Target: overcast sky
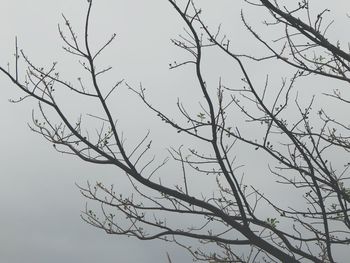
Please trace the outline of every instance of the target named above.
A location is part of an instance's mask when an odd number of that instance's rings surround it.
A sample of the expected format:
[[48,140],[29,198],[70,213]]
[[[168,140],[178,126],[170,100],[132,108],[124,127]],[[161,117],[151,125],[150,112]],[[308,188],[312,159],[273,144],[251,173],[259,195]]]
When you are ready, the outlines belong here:
[[[111,168],[87,164],[73,157],[59,154],[38,135],[31,132],[26,124],[31,121],[31,110],[37,107],[34,101],[28,100],[20,104],[10,104],[7,99],[18,98],[21,94],[4,76],[0,75],[0,116],[1,126],[0,179],[0,263],[21,263],[25,262],[46,263],[76,262],[93,263],[117,262],[136,263],[166,262],[166,251],[173,257],[173,263],[190,261],[188,255],[182,250],[174,246],[157,242],[143,242],[124,237],[110,236],[85,224],[80,218],[80,211],[84,209],[86,200],[80,195],[75,183],[83,184],[88,180],[93,181],[116,182],[115,172]],[[181,70],[174,73],[168,70],[168,64],[177,58],[182,52],[172,46],[169,39],[182,32],[183,24],[166,0],[143,1],[139,0],[95,0],[93,9],[91,41],[95,46],[99,45],[113,33],[118,35],[107,56],[103,56],[103,63],[114,66],[114,72],[106,81],[111,83],[115,80],[126,79],[132,86],[142,82],[148,89],[151,97],[159,106],[164,107],[171,103],[175,104],[180,88],[177,81],[188,77],[185,71]],[[76,78],[74,71],[77,67],[77,63],[62,52],[57,30],[57,22],[62,23],[61,12],[70,20],[80,37],[87,5],[86,0],[62,0],[58,1],[46,0],[0,0],[0,62],[2,66],[13,60],[14,39],[17,35],[19,44],[35,63],[48,65],[56,60],[67,78]],[[240,8],[245,7],[246,15],[259,21],[257,12],[244,6],[242,2],[229,0],[213,1],[201,1],[209,24],[215,26],[222,22],[224,29],[230,29],[230,35],[239,36],[234,43],[240,51],[245,47],[249,52],[254,51],[256,44],[243,28],[239,16]],[[159,135],[154,117],[146,120],[136,119],[145,108],[137,104],[130,94],[121,92],[125,95],[118,106],[126,108],[120,115],[121,123],[125,124],[125,131],[132,139],[141,137],[147,129],[154,129],[155,136]],[[336,20],[340,21],[338,29],[331,32],[336,38],[343,38],[342,32],[350,26],[346,19],[346,10],[350,12],[350,4],[345,0],[332,2],[332,10]],[[188,90],[182,90],[183,94],[187,93],[192,96],[182,98],[186,101],[194,98]],[[165,150],[166,145],[159,144],[160,149]],[[231,74],[224,69],[222,74]],[[317,1],[324,5],[328,1]],[[139,133],[139,126],[145,128]]]

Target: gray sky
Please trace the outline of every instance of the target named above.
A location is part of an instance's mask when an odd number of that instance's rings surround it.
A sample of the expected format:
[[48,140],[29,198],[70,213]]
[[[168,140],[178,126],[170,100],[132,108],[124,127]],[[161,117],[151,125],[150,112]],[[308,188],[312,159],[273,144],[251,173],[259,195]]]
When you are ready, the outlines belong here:
[[[37,106],[31,99],[19,104],[10,104],[7,99],[19,97],[21,93],[0,74],[0,86],[2,93],[0,100],[0,112],[1,128],[0,177],[2,181],[0,188],[0,262],[8,263],[37,262],[35,263],[83,262],[88,263],[103,262],[166,262],[166,250],[170,253],[175,262],[191,262],[187,254],[177,247],[158,242],[142,242],[135,239],[108,235],[83,223],[79,216],[85,205],[84,201],[74,183],[84,184],[87,180],[109,182],[124,182],[116,177],[115,170],[105,167],[87,164],[73,157],[59,154],[39,136],[31,132],[26,123],[31,121],[31,110]],[[169,39],[181,33],[183,25],[166,0],[141,1],[133,0],[101,0],[94,3],[91,33],[91,41],[94,46],[101,45],[113,32],[117,33],[117,39],[101,62],[115,67],[113,73],[107,76],[106,84],[124,78],[134,86],[142,82],[150,94],[150,98],[160,106],[171,112],[175,103],[178,96],[182,96],[186,103],[201,95],[193,91],[189,91],[181,84],[192,81],[186,69],[173,72],[168,71],[168,64],[184,53],[172,46]],[[0,53],[0,62],[2,66],[13,59],[14,36],[18,36],[19,44],[35,63],[48,65],[53,61],[59,61],[59,66],[67,78],[76,78],[75,71],[78,67],[77,63],[62,52],[57,30],[57,22],[62,23],[61,12],[68,17],[79,35],[81,31],[85,14],[86,0],[70,1],[34,0],[30,1],[16,0],[0,0],[0,26],[1,30]],[[208,23],[214,26],[222,22],[224,31],[230,29],[231,35],[236,36],[237,49],[252,51],[256,50],[256,45],[244,30],[239,18],[239,12],[243,5],[240,1],[214,1],[202,1]],[[147,129],[153,127],[153,135],[159,140],[155,147],[164,152],[168,140],[159,138],[164,130],[159,130],[159,123],[150,115],[141,115],[145,108],[126,91],[121,91],[123,98],[117,98],[116,110],[131,106],[132,110],[117,112],[125,132],[131,141],[142,136]],[[348,1],[343,0],[332,3],[334,15],[341,26],[330,33],[337,37],[342,38],[343,29],[348,28],[349,22],[345,21],[344,10],[350,10]],[[251,18],[259,15],[252,9],[247,8],[246,15]],[[76,110],[76,105],[70,105],[67,99],[65,107]],[[221,74],[230,76],[231,70],[225,69]],[[324,5],[328,1],[318,1]]]
[[[84,184],[87,180],[109,182],[114,177],[108,169],[87,164],[69,156],[58,154],[39,136],[30,132],[26,122],[31,122],[31,110],[37,106],[32,100],[16,105],[8,103],[8,99],[16,98],[20,93],[1,75],[0,84],[4,92],[0,99],[0,116],[2,129],[0,139],[2,148],[0,174],[2,181],[0,195],[0,205],[2,212],[0,220],[0,262],[7,263],[34,262],[38,263],[83,262],[89,263],[98,262],[166,262],[166,250],[176,259],[187,259],[183,252],[178,249],[159,242],[141,242],[132,238],[110,236],[85,224],[80,218],[80,211],[84,209],[85,203],[74,182]],[[158,72],[157,68],[152,69],[149,77],[143,68],[147,65],[154,64],[163,59],[163,65],[156,65],[168,74],[167,63],[170,55],[163,50],[161,54],[154,52],[147,57],[145,50],[151,50],[153,44],[157,44],[158,39],[141,44],[141,40],[148,36],[142,25],[151,29],[157,26],[158,19],[166,20],[169,13],[175,15],[166,1],[154,1],[150,7],[141,1],[99,1],[94,5],[92,29],[95,27],[93,41],[101,44],[115,31],[119,36],[113,47],[113,56],[107,62],[114,65],[119,78],[127,78],[137,83],[143,79],[152,79]],[[36,63],[50,63],[55,60],[60,61],[62,43],[58,41],[57,22],[62,23],[61,13],[65,14],[77,28],[77,33],[82,28],[86,7],[86,1],[7,1],[1,0],[1,27],[0,58],[2,65],[12,59],[14,38],[17,34],[20,45]],[[177,20],[164,22],[153,34],[162,36],[160,45],[170,46],[169,36],[176,35],[178,28],[171,32],[164,24],[176,26]],[[71,67],[64,63],[70,57],[63,55],[61,67]],[[121,62],[114,63],[114,57],[118,57]],[[78,64],[73,60],[72,65]],[[157,19],[153,17],[157,13]]]

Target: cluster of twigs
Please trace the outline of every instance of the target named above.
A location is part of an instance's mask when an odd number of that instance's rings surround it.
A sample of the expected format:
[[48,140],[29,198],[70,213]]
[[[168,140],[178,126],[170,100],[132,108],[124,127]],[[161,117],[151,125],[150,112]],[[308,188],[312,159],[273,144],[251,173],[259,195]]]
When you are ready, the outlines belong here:
[[[76,155],[85,161],[97,164],[110,164],[123,171],[128,178],[134,190],[130,196],[122,196],[114,186],[108,187],[100,182],[79,187],[84,197],[101,204],[101,214],[87,207],[81,218],[91,225],[112,234],[133,236],[143,240],[159,239],[176,243],[190,252],[195,260],[211,262],[335,262],[334,247],[348,246],[350,239],[350,223],[349,216],[350,190],[348,182],[349,162],[340,167],[332,161],[335,152],[346,155],[350,149],[349,126],[328,114],[324,108],[317,111],[318,125],[314,125],[313,110],[313,100],[305,107],[291,95],[299,79],[315,76],[349,82],[350,54],[325,36],[329,26],[322,23],[328,10],[321,11],[314,19],[310,13],[309,1],[303,0],[293,9],[279,6],[278,1],[261,0],[251,4],[269,11],[273,20],[265,23],[268,27],[283,27],[283,37],[272,43],[259,36],[242,15],[242,20],[247,29],[270,54],[259,58],[247,54],[239,55],[231,48],[230,41],[218,30],[213,33],[201,18],[201,10],[190,0],[181,5],[180,1],[169,0],[169,4],[175,9],[185,26],[185,34],[171,41],[178,47],[189,53],[191,59],[170,65],[171,69],[186,66],[193,66],[199,89],[204,98],[201,114],[190,112],[179,101],[177,105],[186,122],[178,122],[155,107],[148,101],[143,88],[138,89],[126,84],[160,119],[180,133],[185,134],[209,150],[205,152],[183,146],[169,149],[169,155],[179,166],[182,173],[171,175],[179,179],[179,184],[175,187],[164,185],[160,179],[168,160],[158,163],[153,158],[147,161],[145,157],[152,147],[149,131],[132,150],[126,147],[115,117],[110,110],[108,100],[117,87],[125,82],[119,81],[108,91],[101,90],[100,77],[112,67],[98,69],[94,61],[115,38],[115,33],[96,53],[90,49],[88,34],[92,1],[88,1],[88,7],[85,23],[84,40],[80,43],[68,19],[64,15],[65,30],[59,26],[59,33],[65,45],[63,50],[78,58],[83,70],[88,72],[90,80],[88,89],[79,77],[77,85],[64,81],[56,70],[56,62],[47,69],[35,66],[25,54],[16,47],[15,73],[11,75],[8,69],[0,69],[17,87],[24,91],[25,95],[14,103],[31,97],[39,102],[40,117],[33,116],[32,130],[42,135],[60,152]],[[234,160],[239,153],[237,145],[244,146],[258,151],[275,165],[269,166],[269,175],[258,172],[260,176],[277,176],[279,184],[288,185],[305,202],[300,206],[284,206],[259,190],[258,186],[246,185],[237,172]],[[57,85],[84,98],[96,100],[103,111],[103,116],[93,116],[102,124],[95,137],[82,128],[82,119],[72,122],[54,97]],[[216,92],[216,96],[212,96],[213,88],[206,83],[202,68],[202,59],[206,49],[216,49],[224,54],[239,66],[242,83],[242,88],[227,87],[220,82]],[[272,100],[266,96],[271,83],[254,84],[254,72],[249,72],[245,63],[259,63],[263,60],[274,59],[289,65],[294,72],[290,80],[285,79]],[[195,174],[213,178],[212,195],[199,195],[201,184],[190,185]],[[258,133],[246,133],[238,126],[229,126],[234,112],[240,112]],[[337,89],[325,95],[346,105],[350,102]],[[267,206],[279,216],[263,217],[256,211],[259,206]],[[23,82],[19,75],[18,61],[22,57],[28,66]],[[46,112],[47,107],[53,109],[60,119],[59,123],[54,122]],[[189,225],[185,226],[172,219],[181,216],[188,218]],[[293,106],[296,110],[294,121],[289,120],[287,113]],[[297,17],[302,14],[308,18],[304,21]],[[200,241],[197,247],[194,242],[187,239]]]

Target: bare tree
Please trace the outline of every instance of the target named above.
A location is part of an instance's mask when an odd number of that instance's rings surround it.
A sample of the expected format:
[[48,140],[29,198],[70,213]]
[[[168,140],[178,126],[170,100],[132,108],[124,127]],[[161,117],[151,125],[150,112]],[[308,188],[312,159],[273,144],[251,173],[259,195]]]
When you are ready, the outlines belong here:
[[[349,211],[350,195],[347,155],[350,149],[349,124],[327,111],[326,107],[314,109],[314,99],[320,96],[347,105],[350,101],[337,88],[325,94],[317,94],[309,101],[299,99],[296,85],[299,80],[325,78],[335,83],[349,82],[350,52],[342,49],[340,43],[334,43],[325,36],[330,24],[324,23],[325,10],[315,15],[311,14],[309,1],[304,0],[287,7],[277,1],[261,0],[246,3],[270,14],[270,20],[264,22],[268,29],[276,27],[281,34],[277,40],[264,39],[249,23],[242,12],[242,22],[266,51],[265,55],[237,54],[222,30],[209,27],[201,17],[201,11],[192,0],[180,1],[168,0],[185,26],[184,35],[172,40],[173,44],[189,54],[190,59],[170,64],[170,68],[192,67],[202,97],[200,113],[189,110],[178,100],[179,116],[169,116],[148,101],[143,87],[137,88],[119,79],[109,91],[101,88],[100,76],[112,69],[96,67],[96,59],[115,38],[114,34],[99,50],[93,51],[89,44],[89,24],[92,4],[89,0],[85,24],[84,39],[80,43],[68,19],[63,16],[65,29],[59,27],[59,34],[65,45],[64,50],[78,58],[84,71],[88,73],[90,85],[78,78],[78,85],[62,80],[56,69],[56,62],[47,68],[36,66],[16,45],[15,74],[1,67],[1,72],[26,94],[15,103],[31,98],[39,102],[40,117],[33,116],[32,130],[42,135],[59,152],[75,155],[87,162],[114,166],[125,173],[134,189],[130,196],[124,197],[112,186],[106,186],[100,182],[78,187],[85,197],[102,205],[99,213],[87,207],[82,216],[84,221],[111,234],[132,236],[144,240],[160,239],[178,244],[190,253],[195,260],[211,262],[336,262],[338,249],[348,249],[350,229]],[[152,148],[149,132],[133,147],[125,143],[120,127],[109,105],[112,92],[120,85],[125,85],[140,98],[143,103],[180,136],[186,136],[194,140],[198,148],[183,145],[173,148],[169,145],[169,157],[181,168],[170,175],[179,183],[174,187],[162,183],[164,168],[168,163],[168,159],[157,163],[149,154]],[[272,198],[273,194],[260,192],[259,185],[247,184],[235,161],[244,147],[255,151],[269,162],[267,171],[256,172],[254,176],[274,178],[275,187],[287,187],[297,201],[291,206]],[[72,122],[56,99],[56,86],[60,86],[84,99],[98,101],[102,114],[92,116],[101,124],[96,133],[84,130],[82,118]],[[203,55],[207,50],[220,52],[238,66],[241,84],[231,85],[220,79],[216,88],[205,83],[207,77],[203,72]],[[254,81],[255,73],[248,70],[250,63],[263,63],[270,60],[290,66],[291,77],[283,79],[279,88],[269,82]],[[201,191],[200,181],[204,178],[212,179],[211,193],[205,196]],[[26,75],[21,77],[18,61],[21,57],[27,64]],[[178,224],[173,218],[181,216],[188,218],[188,225]],[[260,210],[268,210],[271,216],[267,217]],[[247,167],[255,163],[247,160]],[[60,121],[54,121],[53,113]],[[300,90],[308,88],[301,85]]]

